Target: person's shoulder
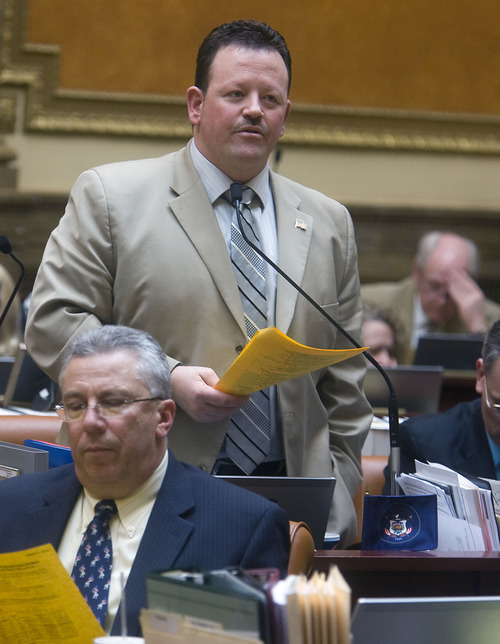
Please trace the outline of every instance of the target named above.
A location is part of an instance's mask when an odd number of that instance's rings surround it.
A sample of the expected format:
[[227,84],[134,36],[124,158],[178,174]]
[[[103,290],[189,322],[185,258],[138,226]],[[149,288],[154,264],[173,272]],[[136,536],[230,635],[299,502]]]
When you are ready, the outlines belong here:
[[348,212],[346,207],[338,201],[313,188],[306,186],[275,172],[271,172],[271,181],[274,193],[278,193],[286,199],[294,197],[303,203],[308,204],[314,204],[315,208],[323,206],[340,210],[346,213]]
[[94,172],[102,176],[108,175],[125,174],[132,174],[138,172],[150,171],[156,169],[160,170],[173,163],[181,150],[179,150],[161,156],[117,161],[95,166],[85,172]]
[[400,425],[402,431],[412,431],[418,433],[420,437],[427,435],[432,437],[439,436],[439,440],[444,440],[447,434],[458,435],[464,429],[469,429],[473,424],[474,419],[481,417],[481,401],[479,397],[477,400],[461,402],[441,412],[430,414],[424,414],[411,418]]
[[29,494],[29,498],[42,495],[50,488],[56,485],[60,485],[62,489],[66,489],[72,482],[77,483],[74,466],[73,464],[69,464],[38,472],[22,474],[18,476],[3,480],[0,486],[0,498],[5,499],[9,498],[12,499]]
[[97,181],[107,187],[119,186],[120,191],[125,193],[124,186],[142,186],[145,181],[161,185],[167,181],[173,167],[184,159],[186,147],[161,156],[155,157],[116,161],[94,166],[83,171],[77,178],[72,190],[84,189],[87,184],[91,184]]

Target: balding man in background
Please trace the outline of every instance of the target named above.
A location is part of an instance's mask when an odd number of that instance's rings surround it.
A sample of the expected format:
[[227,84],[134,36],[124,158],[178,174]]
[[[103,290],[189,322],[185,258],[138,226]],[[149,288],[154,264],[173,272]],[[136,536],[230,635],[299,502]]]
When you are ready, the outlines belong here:
[[419,241],[411,275],[401,281],[367,284],[361,286],[362,301],[390,310],[399,319],[403,333],[403,362],[411,364],[420,336],[430,332],[483,334],[500,316],[500,305],[486,298],[476,281],[479,267],[479,253],[475,244],[470,240],[452,233],[435,231],[423,235]]

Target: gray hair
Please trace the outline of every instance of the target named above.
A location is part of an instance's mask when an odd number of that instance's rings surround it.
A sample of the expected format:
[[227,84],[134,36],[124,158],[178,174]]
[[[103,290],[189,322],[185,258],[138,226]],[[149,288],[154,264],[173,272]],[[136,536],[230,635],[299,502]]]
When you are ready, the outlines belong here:
[[422,270],[427,262],[430,256],[435,249],[442,236],[450,234],[465,242],[469,249],[470,275],[477,278],[479,270],[479,251],[475,243],[471,240],[453,233],[448,233],[441,231],[432,231],[423,235],[419,240],[415,257],[415,262],[418,269]]
[[119,325],[106,325],[76,337],[63,351],[59,381],[73,358],[98,355],[112,352],[116,350],[125,350],[133,352],[137,358],[136,375],[140,382],[148,388],[152,397],[159,397],[163,399],[171,398],[172,393],[171,388],[170,371],[165,354],[159,343],[148,332]]
[[497,320],[491,327],[486,336],[484,341],[482,351],[483,365],[486,374],[489,374],[500,357],[500,320]]

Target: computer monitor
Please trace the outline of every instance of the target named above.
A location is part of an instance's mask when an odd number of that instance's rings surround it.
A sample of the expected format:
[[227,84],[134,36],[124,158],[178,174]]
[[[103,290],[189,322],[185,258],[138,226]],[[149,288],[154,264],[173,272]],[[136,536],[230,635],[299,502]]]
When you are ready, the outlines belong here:
[[[403,409],[409,413],[437,413],[439,408],[444,370],[443,366],[423,366],[403,365],[395,367],[385,367],[384,369],[392,384],[396,395],[399,408]],[[389,397],[389,389],[383,377],[375,367],[368,366],[364,386],[365,395],[372,407],[387,409]]]
[[8,382],[12,368],[14,364],[15,358],[11,356],[0,356],[0,400],[3,402]]
[[3,407],[28,407],[37,411],[48,411],[55,401],[57,386],[36,364],[27,351],[25,345],[21,344],[16,355],[11,368],[3,397]]
[[[491,644],[497,640],[500,632],[500,596],[475,596],[469,597],[385,598],[362,598],[357,601],[351,622],[352,644],[373,644],[377,642],[385,644],[456,644]],[[408,582],[411,587],[411,574]]]
[[481,357],[481,353],[484,340],[484,336],[475,334],[429,333],[420,337],[417,347],[414,360],[414,365],[439,365],[443,366],[445,370],[460,370],[475,371],[477,359]]
[[328,519],[336,481],[334,477],[313,478],[305,477],[236,476],[217,476],[217,477],[265,497],[277,503],[287,512],[290,521],[304,521],[310,528],[316,548],[323,550]]

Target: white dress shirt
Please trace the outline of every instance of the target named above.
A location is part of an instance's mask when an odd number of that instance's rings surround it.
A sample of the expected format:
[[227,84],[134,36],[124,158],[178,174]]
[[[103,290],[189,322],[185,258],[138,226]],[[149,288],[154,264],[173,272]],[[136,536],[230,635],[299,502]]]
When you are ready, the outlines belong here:
[[[108,608],[104,628],[109,635],[120,603],[122,591],[122,572],[125,585],[133,563],[157,495],[168,467],[168,449],[162,461],[150,478],[137,489],[131,496],[121,499],[115,499],[118,510],[117,514],[110,523],[113,552],[112,575],[108,601]],[[95,515],[95,504],[103,499],[95,498],[84,488],[79,496],[69,519],[58,550],[58,555],[66,570],[71,574],[78,549],[88,525]]]

